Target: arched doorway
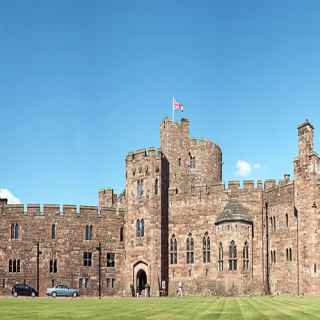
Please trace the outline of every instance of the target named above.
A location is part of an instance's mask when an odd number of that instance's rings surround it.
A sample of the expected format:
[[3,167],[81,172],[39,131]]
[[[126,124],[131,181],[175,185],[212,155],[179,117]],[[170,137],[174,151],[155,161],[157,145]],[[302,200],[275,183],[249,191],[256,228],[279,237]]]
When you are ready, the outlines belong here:
[[140,295],[143,289],[144,290],[146,286],[147,282],[147,275],[145,271],[141,269],[137,272],[136,279],[136,291],[139,292]]

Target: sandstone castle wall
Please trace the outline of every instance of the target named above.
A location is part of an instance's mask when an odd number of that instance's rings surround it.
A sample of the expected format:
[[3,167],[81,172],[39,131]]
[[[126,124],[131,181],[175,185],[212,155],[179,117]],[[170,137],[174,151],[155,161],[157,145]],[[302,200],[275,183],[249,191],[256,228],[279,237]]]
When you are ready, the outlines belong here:
[[[81,289],[81,295],[97,295],[100,287],[102,295],[131,295],[141,291],[149,286],[148,292],[152,295],[175,295],[180,287],[185,294],[220,294],[227,295],[283,293],[300,294],[320,294],[319,268],[320,264],[319,241],[320,160],[313,146],[313,126],[307,121],[298,127],[298,155],[294,160],[294,180],[288,174],[280,181],[271,180],[261,181],[230,181],[225,185],[222,181],[222,151],[217,144],[207,139],[193,139],[189,133],[189,122],[186,118],[177,123],[165,118],[160,126],[160,148],[147,148],[129,152],[126,158],[126,182],[124,192],[118,195],[110,188],[100,190],[98,196],[98,206],[8,205],[4,198],[0,202],[0,294],[10,294],[11,287],[17,282],[24,282],[40,288],[40,294],[44,295],[47,288],[60,283]],[[53,225],[55,229],[55,239],[51,238]],[[102,249],[99,263],[99,244]],[[57,264],[55,272],[53,266],[55,259]],[[41,253],[37,259],[38,247]],[[87,254],[92,258],[89,264]]]

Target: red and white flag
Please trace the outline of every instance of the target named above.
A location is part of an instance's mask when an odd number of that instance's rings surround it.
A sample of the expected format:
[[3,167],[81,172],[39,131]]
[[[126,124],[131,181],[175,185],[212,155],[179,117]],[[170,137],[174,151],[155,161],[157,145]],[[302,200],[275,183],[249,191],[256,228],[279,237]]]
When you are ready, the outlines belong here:
[[172,106],[174,110],[181,110],[183,113],[184,107],[185,106],[181,103],[175,100],[174,96],[173,99],[173,104]]

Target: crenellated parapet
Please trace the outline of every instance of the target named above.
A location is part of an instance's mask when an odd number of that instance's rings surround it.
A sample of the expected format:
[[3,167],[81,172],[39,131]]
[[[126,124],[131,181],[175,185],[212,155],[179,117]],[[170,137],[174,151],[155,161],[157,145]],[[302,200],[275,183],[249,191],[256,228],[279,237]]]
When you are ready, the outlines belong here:
[[97,206],[82,205],[78,206],[65,204],[66,205],[48,204],[29,204],[25,205],[21,204],[7,204],[2,212],[2,216],[9,215],[18,215],[28,217],[42,216],[53,217],[57,216],[62,217],[71,217],[78,218],[76,217],[86,216],[90,218],[90,216],[95,217],[112,214],[119,215],[125,215],[126,210],[122,208],[101,208]]

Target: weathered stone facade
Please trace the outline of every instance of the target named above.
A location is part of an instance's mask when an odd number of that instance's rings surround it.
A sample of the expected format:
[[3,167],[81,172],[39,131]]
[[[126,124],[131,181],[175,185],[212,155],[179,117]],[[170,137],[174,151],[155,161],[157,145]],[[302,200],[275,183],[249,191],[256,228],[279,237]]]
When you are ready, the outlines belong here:
[[126,181],[125,190],[119,197],[110,189],[100,190],[99,195],[99,206],[10,205],[3,199],[0,203],[0,294],[9,294],[12,286],[17,282],[26,282],[39,289],[42,296],[47,288],[59,282],[80,289],[82,295],[98,295],[100,289],[101,295],[130,295],[141,291],[148,283],[151,295],[167,294],[175,295],[180,286],[185,294],[222,294],[226,295],[275,293],[320,294],[320,254],[317,249],[320,244],[320,214],[319,210],[320,198],[320,158],[313,148],[313,126],[307,121],[298,127],[299,147],[298,157],[294,161],[294,181],[287,174],[279,183],[274,180],[255,181],[230,181],[226,187],[222,182],[222,153],[220,147],[207,139],[192,139],[189,135],[189,121],[183,118],[180,123],[174,123],[166,117],[160,126],[160,148],[148,148],[129,153],[126,158]]

